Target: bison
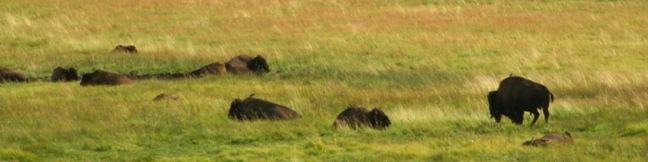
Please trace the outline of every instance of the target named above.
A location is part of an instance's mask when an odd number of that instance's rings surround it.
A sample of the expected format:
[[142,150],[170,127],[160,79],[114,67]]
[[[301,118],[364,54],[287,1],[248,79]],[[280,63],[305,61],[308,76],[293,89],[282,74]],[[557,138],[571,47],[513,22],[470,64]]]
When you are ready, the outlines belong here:
[[252,73],[256,73],[258,74],[270,72],[269,65],[268,65],[266,60],[263,56],[257,55],[256,57],[252,57],[248,55],[241,55],[230,59],[227,63],[226,61],[225,65],[227,72],[234,74]]
[[131,82],[131,80],[128,76],[115,73],[102,70],[95,70],[94,72],[90,73],[83,74],[80,85],[82,86],[95,85],[115,85],[126,84]]
[[219,62],[216,62],[202,67],[198,69],[191,72],[190,73],[191,76],[196,77],[200,77],[206,75],[214,74],[218,75],[227,73],[227,69],[225,65]]
[[218,75],[227,73],[227,71],[224,64],[223,64],[219,62],[215,62],[202,67],[196,70],[192,71],[188,73],[165,73],[147,74],[139,75],[138,72],[134,71],[130,72],[128,76],[133,79],[182,79],[186,78],[195,77],[197,78],[202,77],[206,75]]
[[134,54],[139,52],[138,51],[134,45],[120,45],[122,44],[115,46],[115,49],[114,47],[113,52],[122,52]]
[[7,82],[23,82],[27,81],[27,79],[25,75],[21,72],[17,70],[13,70],[5,68],[0,68],[0,83]]
[[158,101],[169,100],[176,101],[180,99],[177,95],[165,93],[162,93],[158,95],[154,98],[154,101]]
[[190,77],[190,75],[185,73],[165,73],[145,74],[139,74],[139,72],[137,71],[132,71],[127,74],[127,76],[131,79],[135,80],[154,79],[160,79],[167,80],[178,79],[182,79]]
[[52,74],[51,79],[52,82],[65,81],[75,81],[79,79],[79,77],[76,69],[71,67],[71,68],[66,69],[60,66],[54,69]]
[[534,125],[540,115],[537,109],[542,109],[545,120],[548,124],[549,114],[549,105],[554,99],[554,95],[543,85],[518,76],[511,76],[503,80],[502,80],[497,91],[491,91],[487,95],[491,117],[495,119],[499,123],[502,115],[506,116],[512,120],[515,124],[522,124],[525,111],[530,112],[534,118],[531,124]]
[[373,110],[369,111],[368,109],[361,107],[355,107],[351,106],[339,114],[333,124],[333,128],[338,128],[343,126],[347,126],[354,129],[365,127],[376,129],[384,129],[388,127],[391,123],[388,117],[382,110],[378,108],[374,108]]
[[285,106],[274,103],[261,99],[255,98],[251,96],[243,100],[237,99],[232,101],[228,115],[229,118],[235,120],[239,121],[268,120],[287,120],[299,118],[302,116],[293,110]]
[[572,141],[572,137],[570,133],[568,132],[564,132],[564,134],[548,134],[539,139],[532,139],[523,143],[522,145],[529,146],[546,146],[550,144],[551,143],[571,143]]

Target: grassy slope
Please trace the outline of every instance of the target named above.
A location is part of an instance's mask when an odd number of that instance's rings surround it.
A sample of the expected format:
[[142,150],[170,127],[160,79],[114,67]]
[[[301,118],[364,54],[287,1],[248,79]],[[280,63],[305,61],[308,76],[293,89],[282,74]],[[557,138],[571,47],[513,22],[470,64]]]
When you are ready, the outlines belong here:
[[[122,86],[81,87],[76,83],[60,83],[0,84],[0,160],[225,160],[246,160],[261,159],[306,161],[321,160],[350,161],[415,160],[522,161],[531,160],[554,161],[645,161],[648,157],[648,30],[648,3],[640,1],[540,1],[524,3],[492,0],[456,1],[333,1],[261,0],[238,2],[151,0],[134,2],[117,0],[111,2],[71,0],[54,3],[32,0],[16,1],[0,0],[0,66],[23,70],[31,77],[46,77],[55,66],[75,66],[86,72],[96,68],[121,72],[136,70],[141,72],[186,71],[242,53],[262,53],[269,58],[273,73],[263,76],[228,76],[176,81],[142,81]],[[556,95],[550,125],[541,121],[534,127],[513,125],[508,120],[496,125],[487,114],[485,94],[511,72],[546,84]],[[305,116],[297,121],[237,123],[225,118],[230,100],[246,96],[254,91],[258,96],[290,106]],[[383,107],[395,123],[386,131],[332,131],[330,126],[335,116],[349,104]],[[538,148],[520,147],[523,141],[551,132],[560,132],[568,130],[577,138],[573,145]],[[116,54],[107,52],[117,43],[133,43],[142,51],[139,55]],[[160,92],[176,93],[184,98],[181,102],[154,103],[150,100]]]

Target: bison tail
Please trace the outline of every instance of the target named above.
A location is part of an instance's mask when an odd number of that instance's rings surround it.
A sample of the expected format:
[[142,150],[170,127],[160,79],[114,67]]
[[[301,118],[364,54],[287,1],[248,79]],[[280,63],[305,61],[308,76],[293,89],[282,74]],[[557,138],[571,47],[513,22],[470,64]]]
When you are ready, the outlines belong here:
[[550,98],[550,102],[553,102],[555,97],[554,98],[554,94],[550,92],[549,91]]

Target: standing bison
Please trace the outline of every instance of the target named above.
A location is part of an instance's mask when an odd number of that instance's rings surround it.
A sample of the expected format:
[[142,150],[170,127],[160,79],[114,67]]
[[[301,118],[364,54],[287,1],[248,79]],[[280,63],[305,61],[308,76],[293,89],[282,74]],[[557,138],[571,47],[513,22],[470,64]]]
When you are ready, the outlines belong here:
[[70,68],[66,69],[62,67],[58,66],[60,67],[55,68],[52,73],[51,80],[52,82],[65,81],[75,81],[79,79],[79,77],[75,68]]
[[534,118],[531,124],[534,125],[540,115],[537,109],[542,109],[546,122],[548,122],[549,114],[549,105],[554,99],[554,95],[543,85],[518,76],[511,76],[501,81],[501,82],[497,91],[493,91],[489,92],[488,97],[489,108],[492,119],[493,117],[499,123],[502,115],[506,116],[512,120],[515,124],[522,124],[525,111],[530,112]]
[[258,73],[256,74],[266,73],[270,71],[269,66],[265,58],[259,55],[255,57],[252,57],[248,55],[241,55],[230,59],[227,63],[226,61],[225,65],[227,72],[234,74],[251,73]]
[[382,110],[378,108],[374,108],[373,110],[369,111],[368,109],[360,107],[354,107],[349,107],[338,115],[333,125],[334,128],[337,128],[345,126],[355,129],[365,127],[376,129],[384,129],[388,127],[391,123],[388,117]]
[[7,82],[23,82],[27,81],[27,79],[23,73],[19,71],[5,68],[0,68],[0,83]]
[[231,104],[230,109],[228,115],[229,118],[235,120],[242,121],[249,120],[247,121],[260,120],[284,120],[295,119],[301,117],[301,115],[289,108],[285,106],[270,102],[265,100],[252,97],[254,95],[249,95],[251,96],[243,100],[235,99]]
[[115,85],[126,84],[131,82],[131,80],[128,76],[110,72],[102,70],[97,70],[92,73],[89,73],[83,74],[80,85],[82,86],[95,85]]

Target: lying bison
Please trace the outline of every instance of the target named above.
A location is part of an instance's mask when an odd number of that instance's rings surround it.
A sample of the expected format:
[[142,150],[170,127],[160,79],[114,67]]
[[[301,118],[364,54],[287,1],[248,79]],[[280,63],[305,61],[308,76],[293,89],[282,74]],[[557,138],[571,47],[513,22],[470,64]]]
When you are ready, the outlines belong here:
[[262,73],[266,73],[270,71],[269,66],[265,58],[259,55],[255,57],[252,57],[248,55],[241,55],[230,59],[227,63],[226,61],[225,65],[227,72],[234,74],[251,73],[255,73],[259,74]]
[[235,99],[231,104],[228,116],[231,119],[240,121],[267,120],[283,120],[296,119],[302,116],[296,112],[285,106],[274,103],[261,99],[255,98],[251,96],[243,100]]
[[163,101],[165,100],[170,101],[176,101],[180,99],[177,95],[165,93],[162,93],[158,95],[152,100],[157,101]]
[[215,63],[210,64],[202,67],[198,69],[191,72],[190,73],[191,76],[196,77],[200,77],[206,75],[218,75],[227,73],[227,69],[225,65],[219,62],[215,62]]
[[129,76],[130,78],[135,79],[158,79],[167,80],[182,79],[190,77],[190,75],[183,73],[164,73],[150,74],[138,75],[134,75],[132,71],[131,74]]
[[572,141],[572,137],[570,133],[568,132],[563,133],[565,134],[550,134],[546,135],[539,139],[532,139],[523,143],[523,145],[528,146],[546,146],[552,143],[571,143]]
[[131,82],[131,80],[128,76],[110,72],[102,70],[95,70],[94,72],[90,73],[83,74],[82,78],[81,79],[81,86],[96,85],[115,85],[126,84]]
[[16,70],[13,70],[5,68],[0,68],[0,83],[7,82],[23,82],[27,81],[27,79],[25,75],[21,72]]
[[131,45],[120,45],[122,44],[115,46],[115,49],[114,47],[113,52],[121,52],[130,53],[135,54],[133,53],[138,53],[138,52],[135,46]]
[[377,129],[384,129],[388,127],[391,123],[388,117],[382,110],[378,108],[374,108],[373,110],[369,111],[368,109],[360,107],[354,107],[349,107],[338,115],[333,125],[334,128],[338,128],[344,126],[351,127],[349,128],[355,129],[365,127]]
[[62,81],[75,81],[79,79],[79,77],[76,69],[71,67],[71,68],[66,69],[62,67],[59,66],[53,70],[51,78],[51,81],[55,82]]
[[542,109],[546,122],[548,122],[549,114],[549,105],[554,99],[554,95],[543,85],[518,76],[511,76],[501,81],[501,82],[497,91],[491,91],[488,95],[488,100],[491,117],[495,119],[499,124],[502,115],[506,116],[512,120],[515,124],[522,124],[525,111],[530,112],[534,118],[531,125],[535,124],[540,114],[539,114],[538,109]]

